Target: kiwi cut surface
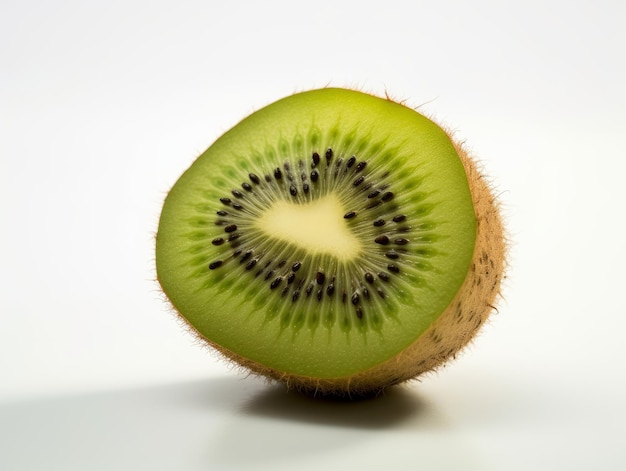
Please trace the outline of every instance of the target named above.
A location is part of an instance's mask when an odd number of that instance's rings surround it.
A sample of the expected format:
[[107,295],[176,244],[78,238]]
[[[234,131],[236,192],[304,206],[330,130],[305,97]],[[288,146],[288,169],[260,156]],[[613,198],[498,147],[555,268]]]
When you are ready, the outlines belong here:
[[174,308],[198,335],[229,358],[253,371],[310,393],[369,393],[414,377],[443,363],[470,340],[493,309],[502,276],[504,252],[501,221],[494,198],[470,159],[440,126],[413,110],[393,101],[351,90],[327,88],[292,95],[255,112],[223,135],[191,165],[169,192],[164,203],[156,239],[157,278]]

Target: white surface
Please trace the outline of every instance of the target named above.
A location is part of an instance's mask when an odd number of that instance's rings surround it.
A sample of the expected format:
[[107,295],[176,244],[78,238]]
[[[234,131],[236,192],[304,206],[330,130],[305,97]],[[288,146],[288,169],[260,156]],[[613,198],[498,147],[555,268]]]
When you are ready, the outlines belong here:
[[[4,1],[0,6],[0,458],[0,469],[363,469],[414,465],[432,469],[626,469],[626,378],[623,333],[626,329],[624,223],[626,68],[624,56],[626,7],[620,2],[317,2],[311,5],[272,1],[219,4],[201,1],[24,2]],[[500,192],[514,245],[504,303],[472,347],[441,372],[375,400],[350,404],[306,400],[229,370],[186,334],[164,305],[153,279],[153,238],[163,196],[179,175],[215,138],[252,111],[291,92],[327,85],[352,86],[406,100],[455,130],[481,160]]]

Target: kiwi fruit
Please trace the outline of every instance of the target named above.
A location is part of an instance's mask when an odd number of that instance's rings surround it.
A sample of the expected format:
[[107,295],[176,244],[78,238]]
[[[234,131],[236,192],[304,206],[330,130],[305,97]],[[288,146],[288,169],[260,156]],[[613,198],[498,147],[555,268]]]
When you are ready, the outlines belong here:
[[315,394],[369,395],[434,369],[452,357],[471,340],[493,310],[503,277],[506,247],[498,203],[476,164],[446,130],[415,110],[392,100],[349,89],[327,88],[294,94],[255,112],[228,131],[194,161],[166,195],[156,237],[156,276],[171,305],[195,334],[231,360],[254,373],[284,382],[291,388]]

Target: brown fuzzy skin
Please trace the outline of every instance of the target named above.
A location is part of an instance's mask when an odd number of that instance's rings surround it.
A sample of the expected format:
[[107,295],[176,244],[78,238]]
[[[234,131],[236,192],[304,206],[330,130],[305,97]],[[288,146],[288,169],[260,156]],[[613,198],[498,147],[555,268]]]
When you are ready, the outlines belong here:
[[412,344],[394,357],[379,365],[349,377],[319,379],[281,372],[265,366],[225,349],[204,337],[189,325],[191,331],[228,359],[251,372],[286,384],[288,388],[312,395],[327,395],[351,397],[375,396],[389,386],[413,379],[442,365],[470,342],[495,308],[494,304],[500,295],[500,289],[505,270],[507,247],[498,203],[487,181],[479,172],[476,164],[459,143],[452,139],[464,166],[473,200],[477,223],[477,234],[473,258],[466,279],[450,305],[430,327]]

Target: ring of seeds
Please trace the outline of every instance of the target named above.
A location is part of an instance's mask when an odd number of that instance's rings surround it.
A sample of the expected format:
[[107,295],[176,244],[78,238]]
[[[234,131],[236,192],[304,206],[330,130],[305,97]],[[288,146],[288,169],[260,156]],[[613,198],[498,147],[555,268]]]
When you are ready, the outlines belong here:
[[[212,245],[219,248],[218,255],[208,263],[208,270],[243,270],[240,276],[264,279],[268,289],[268,296],[277,296],[290,299],[292,304],[307,303],[312,294],[318,302],[338,295],[337,301],[352,306],[355,318],[361,321],[368,315],[368,308],[386,300],[388,292],[400,288],[393,283],[404,271],[415,224],[409,221],[396,202],[390,175],[370,171],[366,157],[351,155],[346,158],[337,156],[331,146],[322,152],[314,151],[308,158],[308,164],[299,156],[271,169],[264,168],[248,169],[242,174],[241,183],[219,198],[222,209],[215,212],[214,224],[223,227],[223,235],[212,239]],[[359,225],[359,232],[364,233],[363,252],[352,263],[344,264],[321,257],[312,257],[293,247],[288,251],[265,242],[254,226],[254,219],[276,201],[281,200],[304,204],[323,197],[335,191],[348,209],[343,216],[346,225]],[[283,253],[294,253],[291,260],[281,259]],[[367,286],[371,286],[378,297],[371,297]]]

